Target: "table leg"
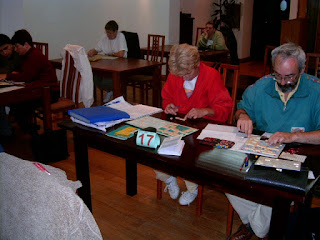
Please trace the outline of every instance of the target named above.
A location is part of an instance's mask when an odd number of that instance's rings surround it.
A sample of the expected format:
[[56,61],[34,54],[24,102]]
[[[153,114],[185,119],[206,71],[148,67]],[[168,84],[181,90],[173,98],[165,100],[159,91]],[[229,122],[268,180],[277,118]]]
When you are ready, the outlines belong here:
[[44,87],[43,90],[43,98],[42,96],[43,104],[43,120],[44,130],[47,131],[51,131],[52,129],[52,124],[51,107],[51,100],[50,87]]
[[281,240],[285,237],[284,236],[286,229],[286,225],[290,211],[290,206],[291,202],[289,199],[277,198],[274,203],[274,205],[272,211],[272,216],[270,226],[269,235],[269,239]]
[[137,164],[136,162],[132,160],[126,159],[126,194],[130,196],[133,196],[137,194]]
[[161,107],[160,104],[160,97],[161,83],[161,79],[160,66],[155,66],[153,73],[153,85],[152,83],[153,89],[153,106],[157,107]]
[[121,88],[121,82],[120,73],[118,72],[114,72],[112,73],[113,85],[113,98],[116,98],[122,95]]
[[74,143],[75,155],[75,159],[76,173],[77,179],[81,181],[82,185],[82,187],[78,189],[78,194],[82,199],[92,213],[91,191],[90,178],[89,166],[88,155],[88,146],[84,138],[73,132]]

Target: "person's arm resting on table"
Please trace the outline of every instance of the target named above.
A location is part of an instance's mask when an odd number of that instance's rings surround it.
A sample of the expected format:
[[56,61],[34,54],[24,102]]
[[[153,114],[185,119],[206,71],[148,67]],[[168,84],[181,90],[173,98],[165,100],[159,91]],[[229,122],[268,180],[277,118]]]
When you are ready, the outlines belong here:
[[320,130],[316,130],[318,131],[302,132],[294,132],[290,133],[282,132],[277,132],[272,135],[269,139],[268,142],[269,144],[284,143],[290,143],[295,142],[299,143],[316,144],[314,145],[320,144]]
[[121,51],[114,53],[108,55],[112,56],[119,57],[124,57],[125,54],[125,50],[121,50]]

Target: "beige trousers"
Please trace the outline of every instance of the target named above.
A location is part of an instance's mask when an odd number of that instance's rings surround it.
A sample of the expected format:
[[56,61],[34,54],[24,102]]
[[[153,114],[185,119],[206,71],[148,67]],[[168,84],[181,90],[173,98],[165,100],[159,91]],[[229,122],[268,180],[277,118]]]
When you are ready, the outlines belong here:
[[238,214],[244,224],[250,223],[250,225],[252,229],[256,236],[260,238],[264,238],[268,233],[269,232],[271,216],[272,212],[272,208],[270,207],[253,202],[236,196],[228,194],[226,194],[227,197],[230,202],[235,210]]
[[[170,177],[171,177],[171,176],[165,173],[155,170],[154,170],[156,174],[156,179],[160,180],[164,182]],[[193,192],[197,190],[198,186],[197,184],[186,180],[184,180],[188,191],[191,192]]]

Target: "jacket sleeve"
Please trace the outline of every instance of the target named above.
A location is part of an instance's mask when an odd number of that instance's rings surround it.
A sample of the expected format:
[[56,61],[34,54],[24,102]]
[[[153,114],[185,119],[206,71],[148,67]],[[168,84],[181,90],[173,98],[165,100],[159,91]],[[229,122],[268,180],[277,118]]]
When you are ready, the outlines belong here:
[[163,109],[165,109],[167,105],[174,102],[173,92],[172,89],[174,89],[173,83],[174,79],[173,80],[174,76],[170,73],[169,74],[167,80],[165,83],[161,93],[163,101],[162,104]]
[[37,55],[31,55],[26,62],[25,60],[19,73],[8,73],[7,75],[7,79],[10,80],[28,82],[26,83],[31,82],[38,78],[40,72],[42,67],[42,63],[41,65],[42,59]]
[[197,45],[198,49],[200,47],[207,47],[207,43],[208,39],[205,38],[203,33],[200,37],[200,38]]
[[224,85],[221,79],[220,75],[216,70],[214,74],[212,74],[212,78],[214,78],[213,84],[209,84],[208,95],[209,107],[213,109],[214,110],[214,114],[213,119],[217,121],[223,122],[227,121],[231,113],[233,104],[232,99],[230,96],[229,92]]

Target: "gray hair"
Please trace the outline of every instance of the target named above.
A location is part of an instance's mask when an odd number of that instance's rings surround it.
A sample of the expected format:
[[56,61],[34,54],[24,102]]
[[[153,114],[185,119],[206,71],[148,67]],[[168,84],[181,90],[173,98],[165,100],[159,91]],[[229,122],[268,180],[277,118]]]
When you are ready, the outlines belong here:
[[291,43],[286,43],[276,48],[271,52],[272,60],[272,66],[275,67],[275,61],[278,56],[279,56],[283,59],[293,58],[297,59],[299,67],[299,72],[300,72],[304,69],[306,61],[306,55],[304,51],[301,47],[290,42]]
[[190,73],[193,69],[197,69],[199,67],[200,63],[200,56],[198,50],[195,46],[193,46],[186,44],[182,44],[178,45],[175,45],[171,48],[169,60],[168,65],[169,63],[169,69],[172,74],[178,76],[183,76]]

